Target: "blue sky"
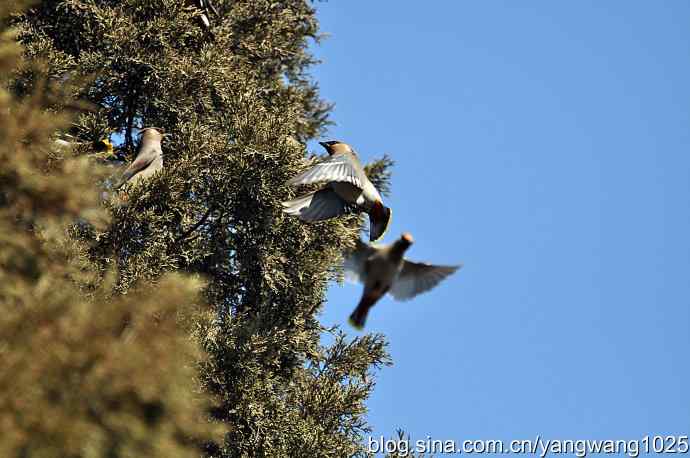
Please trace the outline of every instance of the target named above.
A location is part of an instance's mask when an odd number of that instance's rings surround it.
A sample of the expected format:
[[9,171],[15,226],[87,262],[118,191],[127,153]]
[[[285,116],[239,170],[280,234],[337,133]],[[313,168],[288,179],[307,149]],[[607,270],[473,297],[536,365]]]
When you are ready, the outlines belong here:
[[[312,71],[324,98],[336,103],[329,137],[349,141],[366,161],[388,152],[396,162],[390,203],[395,214],[388,241],[409,230],[418,242],[407,252],[411,259],[441,263],[465,262],[464,268],[433,291],[403,304],[386,297],[371,312],[366,331],[385,333],[396,365],[380,372],[378,385],[368,404],[375,435],[391,436],[399,426],[410,432],[413,439],[524,439],[536,436],[567,439],[637,439],[649,434],[690,434],[690,332],[690,27],[690,2],[594,1],[445,1],[423,2],[343,0],[316,4],[322,30],[332,35],[313,51],[323,62]],[[332,286],[321,322],[340,325],[352,335],[358,335],[346,322],[360,295],[360,285]]]

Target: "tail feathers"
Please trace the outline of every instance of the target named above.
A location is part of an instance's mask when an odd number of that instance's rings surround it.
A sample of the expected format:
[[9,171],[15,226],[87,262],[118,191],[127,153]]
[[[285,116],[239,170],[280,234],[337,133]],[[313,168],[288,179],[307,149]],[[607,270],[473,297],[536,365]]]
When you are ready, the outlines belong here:
[[373,293],[365,293],[362,297],[358,305],[349,318],[349,323],[354,327],[359,330],[363,329],[370,309],[377,303],[382,294],[378,294],[371,292]]
[[281,203],[285,207],[283,211],[287,214],[300,217],[303,221],[312,222],[320,221],[330,219],[349,212],[348,207],[346,202],[342,199],[330,188],[324,188],[324,189],[304,195],[292,200]]
[[352,313],[349,318],[349,322],[352,326],[358,330],[363,330],[370,307],[364,306],[360,304]]
[[377,241],[384,236],[390,224],[392,217],[392,211],[390,208],[386,207],[380,202],[377,202],[369,213],[370,225],[370,241],[373,242]]

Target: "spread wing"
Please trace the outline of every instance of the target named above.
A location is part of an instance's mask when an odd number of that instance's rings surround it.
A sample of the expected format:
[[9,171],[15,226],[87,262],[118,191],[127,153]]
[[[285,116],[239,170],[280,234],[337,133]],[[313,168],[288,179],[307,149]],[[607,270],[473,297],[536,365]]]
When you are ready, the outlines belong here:
[[343,267],[346,279],[352,282],[364,282],[366,260],[373,254],[376,252],[376,248],[361,241],[362,240],[358,240],[355,248],[352,252],[348,253],[345,258]]
[[390,290],[390,294],[397,300],[408,300],[419,294],[430,290],[447,277],[463,266],[440,266],[423,263],[412,262],[405,260],[401,271]]
[[311,222],[327,220],[345,214],[353,212],[354,208],[341,198],[330,188],[325,188],[318,191],[304,195],[290,201],[282,202],[286,214],[299,216],[304,221]]
[[311,184],[318,182],[348,182],[356,186],[361,189],[364,185],[367,179],[360,164],[351,154],[343,153],[331,155],[308,170],[286,182],[293,186]]

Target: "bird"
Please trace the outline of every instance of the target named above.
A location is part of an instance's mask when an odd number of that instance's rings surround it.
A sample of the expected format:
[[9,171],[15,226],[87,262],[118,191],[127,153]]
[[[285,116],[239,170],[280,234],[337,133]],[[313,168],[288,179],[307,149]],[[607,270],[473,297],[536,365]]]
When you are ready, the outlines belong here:
[[[92,149],[101,156],[106,158],[114,154],[114,147],[108,138],[105,138],[91,143]],[[73,142],[63,139],[58,138],[53,141],[53,145],[56,150],[62,152],[69,152],[79,145],[86,144],[86,142]]]
[[287,184],[293,186],[305,185],[326,181],[326,186],[320,190],[303,195],[295,199],[282,202],[283,210],[288,215],[298,216],[302,220],[308,222],[322,221],[353,212],[368,212],[370,223],[370,241],[376,241],[383,237],[391,220],[392,210],[384,205],[380,193],[368,178],[354,149],[348,144],[338,141],[328,141],[318,143],[325,148],[329,156],[306,171],[289,180]]
[[131,163],[123,173],[120,179],[115,186],[116,190],[126,184],[135,185],[145,180],[163,168],[163,156],[161,146],[161,141],[166,135],[163,129],[155,127],[148,127],[140,130],[139,134],[141,138],[136,159]]
[[343,267],[346,277],[350,280],[363,283],[364,289],[360,302],[350,316],[348,321],[357,329],[363,329],[369,311],[386,293],[390,293],[393,298],[399,301],[403,301],[411,299],[419,294],[430,290],[447,277],[462,267],[462,264],[446,266],[442,265],[435,265],[411,261],[404,258],[405,251],[414,243],[412,235],[406,232],[392,244],[381,246],[370,245],[358,240],[355,249],[346,255]]

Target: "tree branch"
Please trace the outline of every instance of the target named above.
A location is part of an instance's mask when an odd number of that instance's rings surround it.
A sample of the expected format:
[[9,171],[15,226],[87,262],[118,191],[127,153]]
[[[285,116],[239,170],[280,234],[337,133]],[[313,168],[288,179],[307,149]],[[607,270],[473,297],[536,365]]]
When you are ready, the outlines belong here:
[[214,209],[215,208],[212,204],[208,209],[199,221],[195,224],[189,229],[183,233],[175,241],[172,245],[177,245],[204,224]]

